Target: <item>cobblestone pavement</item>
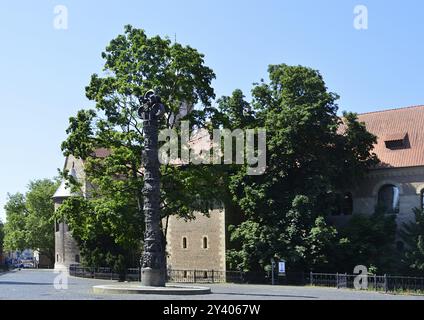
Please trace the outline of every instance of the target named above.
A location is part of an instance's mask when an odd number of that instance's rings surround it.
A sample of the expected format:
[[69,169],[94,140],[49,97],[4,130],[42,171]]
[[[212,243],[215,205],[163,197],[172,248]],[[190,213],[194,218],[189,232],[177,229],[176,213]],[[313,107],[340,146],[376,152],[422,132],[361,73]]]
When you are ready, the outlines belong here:
[[69,277],[67,290],[56,290],[53,285],[54,279],[57,275],[51,270],[22,270],[0,274],[0,299],[8,299],[19,300],[23,299],[50,300],[150,300],[154,299],[167,300],[281,300],[424,300],[424,296],[414,296],[394,295],[371,292],[344,290],[329,288],[296,287],[286,286],[252,285],[218,284],[208,285],[212,290],[212,294],[186,297],[182,296],[140,295],[121,295],[109,294],[101,295],[92,293],[92,286],[95,285],[117,283],[112,281],[79,278]]

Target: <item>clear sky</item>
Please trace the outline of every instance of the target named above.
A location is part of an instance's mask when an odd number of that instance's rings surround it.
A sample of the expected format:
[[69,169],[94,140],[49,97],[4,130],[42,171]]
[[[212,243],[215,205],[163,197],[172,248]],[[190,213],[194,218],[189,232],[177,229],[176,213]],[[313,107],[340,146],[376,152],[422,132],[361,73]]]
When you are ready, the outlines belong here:
[[[4,220],[4,206],[7,193],[25,192],[29,180],[55,176],[64,161],[59,145],[64,139],[69,117],[82,108],[92,107],[92,103],[85,98],[84,89],[92,73],[100,72],[102,67],[101,52],[111,39],[123,32],[124,25],[128,24],[145,29],[149,35],[176,36],[178,42],[189,44],[205,54],[206,63],[215,71],[217,78],[213,83],[217,96],[228,95],[236,88],[241,88],[248,95],[253,82],[266,78],[267,65],[281,63],[306,65],[321,71],[330,90],[340,94],[340,109],[361,112],[413,105],[424,104],[423,70],[424,32],[424,2],[420,0],[391,1],[387,0],[207,0],[154,1],[134,0],[107,1],[103,0],[11,1],[0,0],[0,151],[0,218]],[[354,29],[354,8],[358,5],[366,5],[369,15],[368,30]],[[68,10],[68,30],[54,29],[54,7],[63,4]]]

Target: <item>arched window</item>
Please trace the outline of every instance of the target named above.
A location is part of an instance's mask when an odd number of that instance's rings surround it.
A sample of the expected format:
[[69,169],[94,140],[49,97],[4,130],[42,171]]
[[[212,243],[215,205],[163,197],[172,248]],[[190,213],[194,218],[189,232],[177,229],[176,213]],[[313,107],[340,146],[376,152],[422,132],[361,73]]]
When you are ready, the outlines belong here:
[[187,239],[188,238],[184,237],[182,239],[182,245],[183,249],[187,249]]
[[57,253],[56,257],[56,261],[59,262],[59,255]]
[[75,261],[76,263],[80,263],[80,256],[79,255],[75,255]]
[[399,201],[400,193],[399,188],[393,185],[383,185],[385,186],[381,187],[378,193],[378,206],[383,209],[385,213],[391,214],[395,214],[399,213]]
[[205,235],[205,237],[203,237],[203,249],[207,249],[208,247],[208,239]]
[[352,215],[353,213],[353,198],[351,193],[349,192],[347,193],[345,193],[343,200],[343,204],[342,208],[344,216],[345,215]]

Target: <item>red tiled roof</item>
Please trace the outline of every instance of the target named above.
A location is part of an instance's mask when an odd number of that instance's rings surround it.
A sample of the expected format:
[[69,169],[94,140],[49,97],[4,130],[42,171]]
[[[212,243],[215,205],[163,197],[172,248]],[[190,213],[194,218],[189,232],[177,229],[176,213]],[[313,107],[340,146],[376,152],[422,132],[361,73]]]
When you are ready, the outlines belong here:
[[[378,141],[375,147],[374,151],[378,156],[381,161],[380,167],[403,167],[424,166],[424,105],[422,106],[416,106],[398,109],[394,109],[376,112],[372,112],[358,115],[359,121],[365,123],[367,130],[378,137]],[[386,147],[385,141],[398,140],[402,140],[408,136],[408,143],[405,144],[405,148],[392,150]]]
[[94,152],[95,157],[100,158],[105,158],[109,156],[110,154],[111,156],[111,151],[109,149],[105,148],[97,148]]

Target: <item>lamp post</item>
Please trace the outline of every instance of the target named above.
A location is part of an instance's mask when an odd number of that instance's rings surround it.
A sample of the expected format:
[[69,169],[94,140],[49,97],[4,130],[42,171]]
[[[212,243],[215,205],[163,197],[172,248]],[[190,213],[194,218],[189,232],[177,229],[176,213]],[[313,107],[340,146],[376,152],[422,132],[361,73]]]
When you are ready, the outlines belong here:
[[159,96],[156,95],[154,91],[150,90],[143,96],[143,106],[139,108],[138,114],[143,121],[144,139],[144,148],[142,157],[144,170],[144,188],[143,188],[145,224],[144,245],[144,249],[141,261],[141,281],[143,286],[147,286],[158,287],[165,286],[166,278],[165,251],[163,247],[162,234],[160,227],[160,178],[158,152],[158,120],[164,113],[164,107]]

